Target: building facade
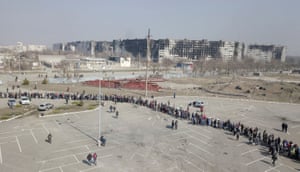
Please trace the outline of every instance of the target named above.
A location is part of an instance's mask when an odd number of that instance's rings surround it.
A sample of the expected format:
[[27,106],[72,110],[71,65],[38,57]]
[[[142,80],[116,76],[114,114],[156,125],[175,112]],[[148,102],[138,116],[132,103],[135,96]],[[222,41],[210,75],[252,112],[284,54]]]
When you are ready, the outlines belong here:
[[247,52],[246,54],[248,58],[253,58],[255,62],[256,61],[271,62],[271,60],[277,60],[283,62],[285,62],[286,58],[286,47],[282,46],[270,45],[262,45],[252,44],[254,45],[249,45],[247,48]]
[[[234,60],[240,61],[246,57],[252,58],[256,61],[261,60],[269,62],[273,59],[285,62],[286,56],[286,47],[282,46],[268,45],[250,45],[246,46],[244,43],[235,41],[223,41],[193,40],[183,39],[179,40],[165,39],[160,39],[156,40],[150,40],[150,48],[151,60],[154,62],[161,62],[164,58],[175,59],[179,58],[188,60],[211,59],[222,59],[224,62]],[[146,60],[147,52],[147,39],[127,39],[125,40],[113,40],[112,42],[102,41],[82,41],[54,44],[53,46],[53,50],[60,51],[73,52],[81,55],[94,57],[103,52],[107,56],[116,56],[131,57],[137,59],[142,59]]]

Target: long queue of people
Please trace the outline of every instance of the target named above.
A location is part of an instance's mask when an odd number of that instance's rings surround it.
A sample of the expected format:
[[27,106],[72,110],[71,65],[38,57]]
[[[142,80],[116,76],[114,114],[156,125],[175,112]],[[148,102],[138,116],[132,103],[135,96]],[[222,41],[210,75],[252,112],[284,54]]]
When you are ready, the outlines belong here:
[[25,96],[31,99],[33,98],[38,99],[62,99],[79,100],[98,100],[99,98],[98,94],[85,94],[84,92],[82,93],[76,92],[78,93],[66,93],[48,92],[0,92],[0,98],[12,98],[17,99],[23,96]]
[[[300,161],[300,148],[297,144],[292,141],[286,140],[267,132],[266,130],[261,131],[258,127],[253,127],[247,126],[239,122],[235,122],[228,120],[222,120],[215,118],[207,117],[203,112],[203,108],[198,112],[190,112],[188,105],[186,109],[184,109],[181,107],[177,108],[171,105],[169,101],[166,103],[158,103],[155,99],[148,100],[141,97],[138,98],[130,96],[122,96],[112,95],[108,96],[106,95],[102,98],[105,100],[110,100],[114,102],[121,102],[132,103],[151,108],[153,110],[157,111],[173,116],[177,118],[188,120],[192,125],[203,125],[225,130],[231,132],[236,138],[238,141],[240,136],[244,136],[249,140],[249,144],[267,146],[271,155],[272,155],[273,163],[274,165],[277,158],[277,154],[292,158]],[[282,131],[287,133],[287,124],[283,122],[282,127]]]
[[[268,134],[266,130],[262,132],[256,127],[248,127],[241,123],[240,122],[236,123],[229,120],[223,121],[225,120],[216,119],[206,116],[203,112],[203,108],[200,109],[200,112],[189,112],[189,106],[185,109],[181,107],[174,107],[174,105],[171,105],[169,101],[167,103],[157,102],[153,97],[149,100],[141,97],[128,96],[116,95],[102,95],[100,99],[107,101],[130,103],[138,105],[147,107],[152,109],[175,117],[176,118],[184,119],[190,121],[191,124],[196,125],[204,125],[211,126],[215,128],[221,128],[228,131],[232,132],[234,136],[238,139],[242,135],[248,138],[251,144],[268,146],[270,151],[272,155],[276,153],[296,159],[300,160],[300,147],[295,143],[279,137],[275,137],[274,134]],[[27,96],[31,98],[59,99],[84,100],[98,100],[100,97],[96,94],[85,94],[85,90],[81,93],[61,93],[45,92],[41,93],[37,92],[0,92],[0,98],[17,98],[23,96]],[[283,122],[282,126],[282,130],[287,133],[287,124]]]

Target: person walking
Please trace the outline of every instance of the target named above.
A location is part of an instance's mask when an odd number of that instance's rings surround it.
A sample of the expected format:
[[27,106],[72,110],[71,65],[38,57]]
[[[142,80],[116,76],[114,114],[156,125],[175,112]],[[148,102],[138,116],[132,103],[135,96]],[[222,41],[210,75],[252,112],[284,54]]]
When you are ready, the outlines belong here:
[[101,146],[105,146],[106,142],[106,138],[105,140],[104,136],[101,136],[100,138]]
[[173,119],[171,125],[172,129],[174,129],[174,126],[175,124]]
[[272,152],[272,163],[274,167],[275,165],[275,161],[276,161],[278,157],[277,156],[277,152],[278,151],[274,150]]
[[175,128],[177,131],[178,125],[178,121],[176,119],[175,124]]
[[52,144],[52,134],[50,132],[47,137],[49,143]]
[[87,156],[87,161],[89,165],[91,165],[93,156],[92,155],[90,152]]
[[93,162],[95,165],[96,167],[97,163],[97,154],[96,151],[93,155]]
[[287,133],[288,126],[289,125],[285,123],[285,132]]

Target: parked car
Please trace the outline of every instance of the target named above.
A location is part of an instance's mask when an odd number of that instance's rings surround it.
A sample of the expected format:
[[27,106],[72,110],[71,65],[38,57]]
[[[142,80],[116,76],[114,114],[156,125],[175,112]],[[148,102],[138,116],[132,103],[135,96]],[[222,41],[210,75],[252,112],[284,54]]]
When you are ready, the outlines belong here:
[[197,101],[194,101],[190,103],[189,102],[189,106],[199,107],[204,106],[204,102],[199,100],[195,100]]
[[14,106],[17,104],[16,99],[8,99],[8,103],[7,103],[9,107]]
[[29,98],[25,96],[22,96],[20,99],[19,103],[22,105],[29,105],[31,103]]
[[53,108],[55,106],[53,104],[49,103],[43,103],[39,105],[38,110],[41,111],[45,111]]

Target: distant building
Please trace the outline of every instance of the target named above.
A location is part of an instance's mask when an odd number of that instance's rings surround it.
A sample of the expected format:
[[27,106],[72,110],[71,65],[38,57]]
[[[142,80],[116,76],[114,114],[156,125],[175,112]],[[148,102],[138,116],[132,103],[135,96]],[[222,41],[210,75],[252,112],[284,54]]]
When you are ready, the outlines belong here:
[[21,42],[17,42],[17,44],[15,45],[4,46],[0,46],[0,49],[8,49],[12,51],[14,51],[18,53],[25,52],[29,51],[40,52],[47,50],[47,46],[45,45],[32,45],[34,44],[25,45]]
[[239,42],[221,41],[196,40],[186,40],[188,39],[180,40],[175,40],[165,39],[163,40],[159,40],[159,59],[177,57],[181,57],[181,58],[197,60],[203,58],[203,59],[210,58],[220,58],[224,60],[225,61],[237,59],[241,59],[243,55],[244,45],[244,44]]
[[77,42],[59,43],[53,44],[52,49],[54,50],[52,51],[65,52],[71,52],[79,54],[85,56],[89,56],[94,57],[98,54],[96,53],[109,52],[111,51],[111,42],[103,41],[75,41]]
[[286,47],[282,46],[268,45],[259,45],[255,44],[253,45],[249,45],[247,48],[247,54],[246,52],[247,57],[252,58],[256,61],[270,62],[272,60],[278,60],[282,62],[285,62],[286,58]]
[[85,70],[93,70],[95,71],[104,69],[108,64],[108,63],[107,59],[101,58],[94,58],[90,57],[86,57],[84,58],[80,58],[80,69]]
[[[186,59],[190,60],[209,59],[221,59],[224,61],[229,61],[234,60],[241,61],[243,58],[248,57],[252,58],[256,61],[261,60],[269,62],[273,59],[285,62],[286,58],[286,47],[282,46],[268,45],[251,45],[245,46],[244,42],[230,41],[223,41],[193,40],[183,39],[179,40],[165,39],[159,39],[157,40],[150,40],[150,48],[151,60],[154,62],[162,62],[163,58],[176,59]],[[147,52],[147,39],[127,39],[125,40],[113,40],[112,42],[104,41],[81,41],[53,44],[53,50],[57,51],[72,52],[85,56],[97,57],[97,54],[102,53],[107,56],[116,56],[125,57],[129,56],[140,60],[141,59],[146,60]]]
[[115,62],[121,66],[119,67],[131,67],[131,58],[129,57],[112,56],[108,58],[110,59],[108,60]]
[[224,61],[230,61],[234,59],[235,46],[235,42],[222,41],[222,43],[219,48],[220,56],[223,60]]
[[47,47],[44,45],[27,45],[27,50],[25,51],[30,51],[41,52],[47,50]]
[[[113,50],[113,54],[117,56],[128,56],[139,57],[143,59],[146,59],[147,53],[147,40],[145,39],[127,39],[125,40],[114,40],[112,44]],[[150,56],[151,61],[157,62],[158,61],[158,57],[159,41],[155,40],[150,40],[150,50],[151,58]]]

